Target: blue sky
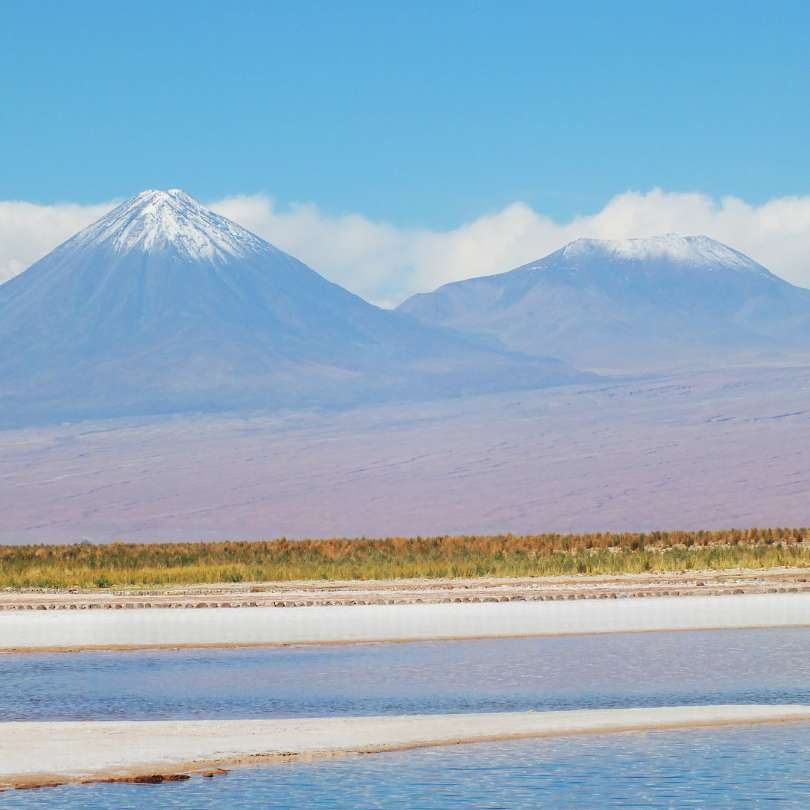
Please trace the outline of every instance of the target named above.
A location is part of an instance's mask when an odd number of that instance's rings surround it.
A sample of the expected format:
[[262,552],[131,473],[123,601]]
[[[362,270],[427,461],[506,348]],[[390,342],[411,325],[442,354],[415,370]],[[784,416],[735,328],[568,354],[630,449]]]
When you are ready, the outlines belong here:
[[126,196],[147,187],[183,187],[202,199],[264,191],[281,205],[310,200],[329,213],[356,212],[405,227],[448,228],[518,200],[558,220],[600,209],[612,196],[629,189],[699,190],[713,196],[732,194],[753,204],[810,190],[810,2],[599,3],[479,2],[192,3],[6,2],[0,8],[0,199],[88,203]]

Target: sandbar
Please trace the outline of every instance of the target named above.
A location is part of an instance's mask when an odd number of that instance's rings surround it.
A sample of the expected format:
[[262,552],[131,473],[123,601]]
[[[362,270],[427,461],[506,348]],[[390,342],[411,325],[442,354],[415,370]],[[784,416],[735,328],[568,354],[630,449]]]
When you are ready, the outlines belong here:
[[640,599],[381,605],[342,605],[289,608],[212,608],[76,611],[12,611],[0,613],[0,652],[70,651],[100,649],[130,649],[356,643],[608,633],[810,626],[810,593],[779,593],[696,597],[656,597]]
[[126,781],[157,781],[199,773],[211,768],[401,750],[424,747],[540,737],[733,725],[790,722],[810,722],[810,705],[714,705],[647,708],[441,715],[283,719],[166,721],[12,722],[0,724],[0,787],[15,788],[43,787],[71,782]]

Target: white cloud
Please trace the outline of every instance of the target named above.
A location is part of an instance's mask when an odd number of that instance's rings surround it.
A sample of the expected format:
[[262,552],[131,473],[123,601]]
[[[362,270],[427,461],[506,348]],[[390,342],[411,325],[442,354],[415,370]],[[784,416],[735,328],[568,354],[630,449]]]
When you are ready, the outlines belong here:
[[[699,193],[670,193],[656,189],[645,193],[627,192],[614,197],[599,212],[559,223],[519,202],[451,230],[405,229],[358,214],[330,215],[312,204],[298,204],[282,209],[265,195],[244,195],[216,201],[210,207],[244,225],[299,258],[334,281],[377,303],[392,306],[414,292],[430,290],[449,281],[507,270],[540,257],[578,237],[622,238],[671,232],[706,234],[740,249],[791,282],[810,287],[810,196],[778,198],[755,207],[736,197],[718,199]],[[112,203],[92,206],[64,205],[43,206],[21,202],[0,202],[0,279],[9,278],[110,208]]]
[[41,205],[19,201],[0,201],[0,283],[16,275],[79,230],[90,224],[111,209],[114,203],[106,203],[98,205],[60,204],[52,205]]

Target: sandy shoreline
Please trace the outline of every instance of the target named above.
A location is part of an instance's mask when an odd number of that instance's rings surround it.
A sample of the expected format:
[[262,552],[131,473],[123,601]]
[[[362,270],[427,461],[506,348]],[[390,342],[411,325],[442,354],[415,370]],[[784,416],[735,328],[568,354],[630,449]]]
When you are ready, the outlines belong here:
[[70,590],[40,589],[0,591],[0,611],[181,608],[287,607],[439,603],[445,602],[558,601],[577,599],[638,598],[656,596],[697,596],[765,593],[810,592],[810,570],[803,568],[769,568],[585,576],[499,577],[378,580],[255,582],[232,584],[224,583],[166,587]]
[[698,597],[653,597],[644,599],[332,606],[279,609],[232,608],[169,609],[102,611],[17,611],[0,613],[0,652],[61,650],[228,646],[267,646],[297,644],[323,644],[633,632],[810,626],[810,593],[778,593]]
[[177,777],[219,767],[382,752],[432,746],[552,736],[786,722],[810,722],[810,705],[720,705],[623,709],[371,717],[343,717],[266,720],[63,722],[13,722],[0,724],[0,787],[16,788],[46,786],[71,782],[128,781]]

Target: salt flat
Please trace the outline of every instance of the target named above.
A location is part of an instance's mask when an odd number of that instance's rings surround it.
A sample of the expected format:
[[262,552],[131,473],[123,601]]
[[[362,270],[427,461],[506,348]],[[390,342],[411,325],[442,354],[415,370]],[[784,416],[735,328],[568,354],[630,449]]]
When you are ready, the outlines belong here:
[[142,648],[195,646],[266,645],[309,643],[354,643],[415,640],[739,628],[810,626],[810,593],[781,593],[699,597],[695,596],[551,602],[459,603],[272,608],[155,608],[148,610],[18,611],[0,613],[0,650],[69,650],[103,648]]
[[810,368],[740,369],[586,387],[579,386],[404,406],[389,406],[342,412],[241,416],[196,416],[135,422],[92,423],[0,432],[0,542],[70,542],[86,538],[93,541],[330,536],[718,528],[735,526],[810,525]]
[[596,710],[367,717],[339,717],[274,720],[59,722],[12,722],[0,724],[0,786],[17,787],[183,773],[213,766],[281,761],[296,757],[314,757],[519,738],[758,723],[810,721],[810,705],[718,705]]

